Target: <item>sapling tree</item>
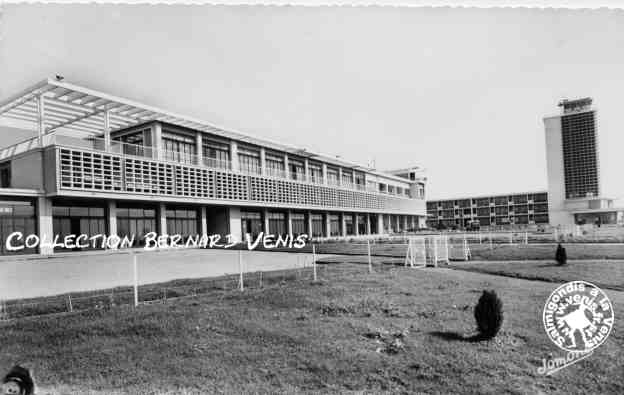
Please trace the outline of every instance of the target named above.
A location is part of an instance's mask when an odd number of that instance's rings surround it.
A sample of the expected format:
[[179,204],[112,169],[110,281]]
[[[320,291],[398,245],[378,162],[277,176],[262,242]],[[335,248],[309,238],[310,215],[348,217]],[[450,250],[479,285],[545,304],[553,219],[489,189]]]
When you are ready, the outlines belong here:
[[474,310],[474,314],[480,337],[484,339],[491,339],[495,337],[501,328],[503,321],[503,304],[494,290],[490,291],[484,290]]

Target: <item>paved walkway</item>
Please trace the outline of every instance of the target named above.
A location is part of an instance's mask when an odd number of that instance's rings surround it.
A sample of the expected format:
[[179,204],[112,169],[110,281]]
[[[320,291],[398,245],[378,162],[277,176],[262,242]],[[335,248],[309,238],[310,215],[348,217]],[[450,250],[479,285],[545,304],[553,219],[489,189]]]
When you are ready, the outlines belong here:
[[[102,253],[102,252],[57,255],[49,258],[27,259],[23,256],[12,259],[3,259],[0,263],[0,300],[56,295],[69,292],[87,291],[122,286],[129,286],[133,284],[133,254],[128,252]],[[214,249],[182,249],[162,251],[142,252],[136,254],[137,260],[139,285],[168,281],[175,279],[213,277],[239,273],[238,251]],[[242,254],[243,272],[292,269],[312,264],[311,254],[255,251],[244,250]],[[320,259],[329,255],[316,255]]]

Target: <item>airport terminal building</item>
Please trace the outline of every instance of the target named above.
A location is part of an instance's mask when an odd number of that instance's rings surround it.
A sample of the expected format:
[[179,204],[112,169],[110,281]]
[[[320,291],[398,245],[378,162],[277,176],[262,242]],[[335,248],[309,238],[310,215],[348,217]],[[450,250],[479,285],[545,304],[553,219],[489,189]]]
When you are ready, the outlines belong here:
[[[0,236],[2,240],[2,253],[7,253],[5,243],[8,234],[18,231],[50,240],[56,235],[82,234],[135,235],[138,240],[150,231],[171,235],[230,234],[240,240],[247,234],[309,234],[315,237],[340,237],[401,232],[426,227],[425,193],[426,177],[420,167],[383,172],[340,159],[218,127],[206,122],[55,79],[48,79],[0,103],[0,117],[15,119],[34,126],[38,132],[35,137],[2,149],[0,153]],[[54,250],[46,247],[24,252],[50,254]]]

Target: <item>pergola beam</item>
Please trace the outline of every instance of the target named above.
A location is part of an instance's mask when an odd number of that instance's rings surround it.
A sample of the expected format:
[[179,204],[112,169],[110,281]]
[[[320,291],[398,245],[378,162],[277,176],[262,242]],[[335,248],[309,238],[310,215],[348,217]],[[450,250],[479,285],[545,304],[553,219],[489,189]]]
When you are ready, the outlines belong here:
[[43,148],[43,137],[46,131],[45,126],[45,102],[42,93],[36,97],[38,115],[37,119],[38,127],[38,146]]

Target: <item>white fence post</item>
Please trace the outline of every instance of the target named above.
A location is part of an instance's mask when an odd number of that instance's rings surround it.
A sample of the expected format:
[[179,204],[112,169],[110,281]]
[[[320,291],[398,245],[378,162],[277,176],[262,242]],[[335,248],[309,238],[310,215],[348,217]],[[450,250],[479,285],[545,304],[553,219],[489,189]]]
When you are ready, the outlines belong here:
[[138,269],[137,258],[136,253],[133,253],[133,273],[134,283],[133,281],[134,287],[134,306],[137,307],[139,303],[138,292]]
[[491,250],[493,249],[492,242],[492,234],[490,231],[489,236],[489,249]]
[[71,294],[68,294],[68,296],[69,312],[73,312],[73,307],[71,298]]
[[243,273],[242,256],[242,250],[239,250],[238,258],[239,270],[239,287],[240,291],[244,291]]
[[367,245],[368,263],[368,267],[369,273],[372,273],[372,266],[371,251],[370,242],[371,241],[367,240]]
[[316,282],[317,280],[317,274],[316,259],[315,246],[316,245],[312,244],[312,255],[313,263],[312,261],[313,267],[313,281]]
[[513,244],[513,232],[510,232],[509,235],[510,236],[509,239],[509,244]]
[[525,244],[529,245],[528,244],[528,231],[525,231]]

